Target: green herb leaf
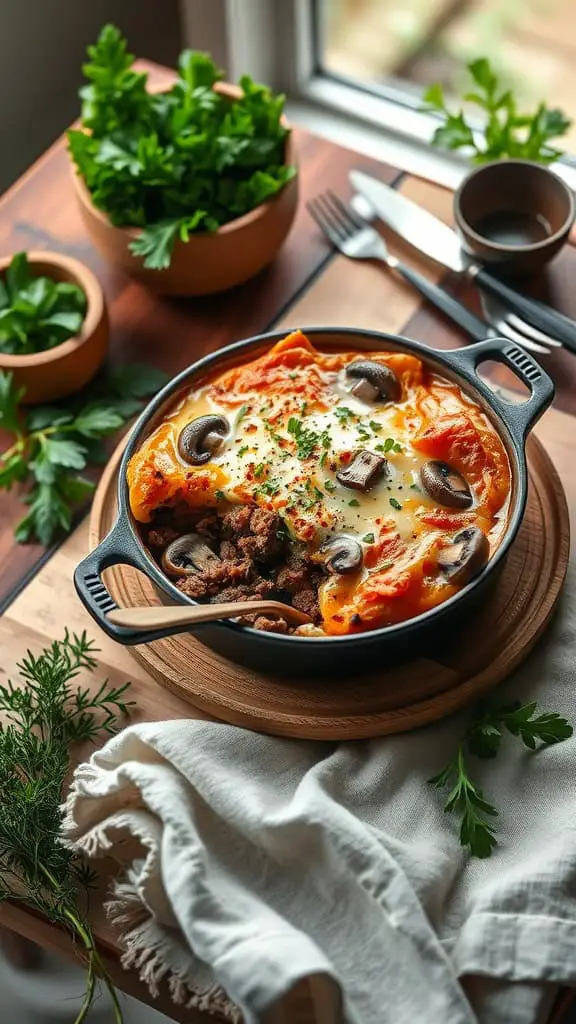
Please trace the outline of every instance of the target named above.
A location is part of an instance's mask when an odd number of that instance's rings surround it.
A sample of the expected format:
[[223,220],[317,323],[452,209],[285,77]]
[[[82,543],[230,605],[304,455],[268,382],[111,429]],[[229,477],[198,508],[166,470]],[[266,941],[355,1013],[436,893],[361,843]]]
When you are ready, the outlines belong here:
[[180,56],[178,81],[162,94],[147,92],[147,75],[133,71],[125,40],[114,26],[105,26],[95,46],[89,47],[89,62],[83,67],[88,83],[81,91],[83,129],[68,132],[70,153],[91,194],[94,205],[105,212],[112,223],[142,228],[142,234],[130,245],[133,252],[143,258],[145,267],[161,270],[170,264],[175,243],[186,243],[193,233],[216,231],[222,225],[241,216],[279,191],[295,174],[295,168],[285,164],[286,127],[281,122],[284,99],[245,76],[240,81],[242,95],[232,101],[212,88],[222,74],[208,55],[187,50]]
[[357,499],[353,499],[348,502],[348,506],[351,507],[359,507],[361,503]]
[[[127,684],[112,688],[106,681],[93,690],[72,684],[80,671],[91,672],[95,669],[94,647],[85,634],[70,636],[67,631],[62,641],[56,641],[37,655],[28,652],[18,665],[19,685],[8,681],[0,686],[0,787],[3,797],[0,807],[0,901],[13,900],[71,933],[87,962],[90,981],[79,1020],[89,1013],[98,990],[94,985],[94,977],[101,978],[117,1002],[110,978],[98,953],[90,927],[80,908],[84,895],[77,888],[93,883],[93,874],[78,855],[65,847],[61,840],[63,786],[70,767],[70,747],[78,741],[90,741],[115,733],[132,703],[126,699]],[[121,1013],[114,1018],[121,1024]]]
[[142,363],[131,363],[113,368],[109,373],[107,383],[122,399],[128,396],[138,399],[150,396],[162,389],[169,379],[165,372],[153,366]]
[[17,388],[14,383],[13,374],[5,371],[0,370],[0,425],[6,430],[17,435],[21,433],[21,426],[18,413],[18,406],[25,393],[25,388]]
[[89,438],[103,437],[115,432],[122,426],[124,421],[122,416],[118,412],[112,408],[100,407],[93,407],[85,409],[74,421],[74,428],[81,434]]
[[465,748],[477,756],[483,758],[495,758],[499,750],[504,728],[514,736],[518,736],[529,749],[534,750],[538,742],[548,745],[560,742],[573,734],[573,727],[559,713],[546,713],[536,716],[536,705],[533,701],[524,705],[497,707],[481,702],[452,761],[437,775],[428,781],[438,789],[450,788],[445,807],[445,811],[457,813],[461,817],[460,842],[476,857],[489,857],[496,842],[494,828],[487,818],[497,816],[498,812],[485,798],[482,792],[472,781],[465,756]]
[[58,282],[46,277],[32,277],[26,253],[19,253],[14,256],[6,272],[0,295],[0,350],[9,354],[27,354],[47,350],[58,345],[79,333],[86,313],[86,298],[79,287],[65,282]]
[[29,506],[28,513],[16,528],[15,535],[20,542],[36,540],[48,545],[58,531],[68,532],[71,528],[73,507],[86,499],[93,489],[93,484],[77,474],[89,463],[105,462],[108,457],[101,439],[124,425],[126,415],[141,409],[141,401],[134,398],[121,398],[115,391],[123,388],[144,394],[163,385],[166,376],[151,368],[138,365],[119,369],[113,380],[102,377],[80,394],[58,405],[36,407],[19,416],[18,405],[25,392],[15,389],[11,375],[0,372],[0,422],[13,434],[14,442],[0,457],[0,489],[9,489],[15,482],[30,485],[24,500]]
[[375,536],[373,532],[365,534],[362,538],[363,542],[367,543],[368,544],[373,544],[375,541]]
[[548,163],[561,155],[559,151],[549,145],[550,139],[564,135],[572,123],[561,110],[549,110],[542,102],[533,114],[518,114],[512,91],[499,88],[498,77],[487,58],[480,58],[467,65],[475,87],[472,91],[467,91],[463,97],[465,102],[475,104],[483,112],[485,124],[483,131],[473,131],[462,110],[451,112],[446,106],[442,89],[439,84],[432,85],[424,95],[424,102],[427,108],[433,108],[441,114],[442,122],[434,133],[433,142],[438,146],[455,150],[464,148],[470,151],[475,162],[513,157]]
[[47,438],[45,442],[45,452],[47,460],[53,464],[62,466],[67,468],[80,470],[86,466],[85,449],[75,441],[67,439]]
[[392,497],[389,500],[390,505],[396,510],[400,511],[401,509],[402,511],[402,505],[396,498]]

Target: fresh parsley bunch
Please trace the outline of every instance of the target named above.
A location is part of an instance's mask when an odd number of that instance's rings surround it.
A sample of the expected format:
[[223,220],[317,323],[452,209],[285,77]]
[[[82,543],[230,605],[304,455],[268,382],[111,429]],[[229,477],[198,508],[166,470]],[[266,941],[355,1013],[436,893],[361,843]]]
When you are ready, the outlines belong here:
[[561,110],[548,108],[543,101],[532,115],[518,112],[516,100],[511,91],[501,87],[496,74],[487,58],[480,58],[467,65],[474,84],[474,89],[464,95],[463,100],[478,107],[484,116],[484,127],[479,132],[469,124],[462,109],[453,114],[447,107],[441,85],[437,83],[431,85],[424,95],[425,108],[435,110],[441,115],[443,123],[436,129],[432,142],[439,147],[452,150],[466,149],[472,152],[473,162],[480,163],[505,158],[517,158],[546,163],[552,162],[562,155],[561,151],[549,145],[549,141],[565,134],[573,123]]
[[157,392],[167,379],[165,373],[144,364],[133,364],[114,369],[76,396],[52,406],[39,406],[26,410],[19,405],[25,390],[15,388],[12,374],[0,371],[0,427],[12,434],[13,442],[0,456],[0,489],[9,490],[17,483],[28,488],[23,502],[28,505],[28,512],[16,528],[16,538],[21,544],[34,539],[47,546],[59,531],[70,532],[73,509],[93,492],[94,484],[82,474],[88,465],[106,462],[107,454],[103,442],[105,438],[119,430],[129,418],[142,409],[144,397]]
[[118,29],[109,24],[102,29],[97,44],[88,48],[89,62],[82,67],[89,84],[81,90],[83,130],[71,130],[68,134],[70,153],[91,194],[93,203],[107,214],[114,225],[140,227],[143,233],[130,245],[133,252],[144,257],[144,266],[158,270],[169,266],[175,240],[187,241],[193,232],[214,232],[222,225],[244,214],[275,194],[295,173],[295,168],[284,163],[287,130],[280,122],[285,99],[244,75],[239,82],[244,95],[233,100],[213,90],[222,74],[208,54],[185,50],[180,57],[178,80],[169,91],[157,94],[147,93],[147,75],[131,70],[134,56],[127,52],[127,44]]
[[83,860],[63,845],[61,838],[63,786],[70,767],[70,748],[73,743],[92,741],[115,734],[133,703],[125,698],[129,683],[111,688],[106,679],[96,690],[75,686],[74,681],[80,671],[91,673],[95,668],[94,647],[84,634],[71,636],[66,632],[63,640],[54,642],[37,656],[28,651],[18,665],[20,686],[8,681],[0,686],[0,853],[0,903],[10,899],[30,908],[71,933],[87,971],[86,995],[74,1024],[83,1024],[95,1001],[97,980],[102,981],[112,998],[115,1024],[122,1024],[122,1011],[113,985],[95,945],[90,926],[79,904],[81,895],[94,885],[95,877]]
[[551,745],[562,741],[573,735],[573,729],[569,722],[555,711],[536,715],[537,706],[535,702],[498,707],[481,702],[453,758],[440,773],[428,781],[436,788],[449,790],[444,811],[460,815],[460,841],[462,846],[468,847],[472,855],[482,858],[489,857],[497,842],[493,821],[498,815],[498,811],[488,800],[471,778],[466,757],[468,753],[484,759],[494,758],[498,754],[505,731],[520,740],[528,749],[535,750],[538,744]]
[[0,352],[22,355],[44,351],[55,347],[79,333],[85,317],[87,305],[85,294],[80,287],[70,282],[59,282],[44,276],[32,276],[25,251],[14,256],[3,278],[0,278]]

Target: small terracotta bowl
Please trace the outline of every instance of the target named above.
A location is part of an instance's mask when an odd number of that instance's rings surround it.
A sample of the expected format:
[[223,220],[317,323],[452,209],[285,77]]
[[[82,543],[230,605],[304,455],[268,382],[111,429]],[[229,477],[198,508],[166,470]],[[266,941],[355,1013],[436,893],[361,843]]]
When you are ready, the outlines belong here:
[[[71,282],[81,287],[87,297],[87,310],[80,334],[49,350],[28,355],[11,355],[0,352],[0,369],[12,372],[17,386],[27,389],[22,401],[26,404],[50,402],[68,395],[82,388],[95,374],[102,364],[106,354],[109,334],[107,308],[101,287],[95,276],[86,266],[76,259],[47,251],[37,251],[27,253],[31,272],[35,276],[45,276],[57,281]],[[0,260],[0,276],[4,276],[5,272],[11,261],[10,257]]]
[[[220,292],[245,282],[272,262],[288,233],[295,217],[298,201],[298,175],[290,180],[278,193],[243,216],[223,225],[216,233],[193,234],[187,243],[176,242],[169,268],[162,270],[144,269],[142,258],[130,252],[129,243],[141,235],[140,229],[112,225],[106,214],[94,206],[88,188],[73,166],[74,185],[84,226],[94,245],[108,261],[161,295],[194,296]],[[295,146],[291,132],[286,139],[285,163],[296,165]],[[226,95],[238,99],[242,90],[229,83],[218,83],[215,88]]]
[[527,161],[509,159],[483,165],[469,174],[460,185],[454,200],[454,210],[456,223],[463,240],[463,249],[476,259],[499,270],[502,274],[517,275],[533,273],[554,257],[567,240],[575,215],[574,194],[557,175],[544,165]]

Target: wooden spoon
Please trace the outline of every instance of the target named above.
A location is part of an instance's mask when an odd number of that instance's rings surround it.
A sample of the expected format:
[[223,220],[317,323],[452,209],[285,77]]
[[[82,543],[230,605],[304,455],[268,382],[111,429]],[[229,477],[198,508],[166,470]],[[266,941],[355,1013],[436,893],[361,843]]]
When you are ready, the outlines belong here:
[[121,608],[110,611],[107,617],[112,623],[129,628],[160,629],[213,621],[225,618],[232,618],[253,613],[281,616],[291,623],[301,625],[313,621],[309,615],[293,607],[274,600],[258,600],[227,602],[217,604],[186,606],[165,606]]

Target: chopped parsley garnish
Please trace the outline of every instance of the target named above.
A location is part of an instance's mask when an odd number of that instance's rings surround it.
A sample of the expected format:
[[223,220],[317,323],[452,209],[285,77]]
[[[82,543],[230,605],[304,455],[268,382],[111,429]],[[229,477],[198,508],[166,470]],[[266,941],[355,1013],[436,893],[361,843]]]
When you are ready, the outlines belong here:
[[371,544],[375,542],[375,537],[374,533],[366,533],[362,538],[363,542],[368,543],[366,544]]
[[244,418],[248,412],[250,407],[246,403],[240,408],[236,417],[235,423],[236,427]]
[[297,373],[294,371],[288,373],[289,378],[293,380],[297,379]]
[[268,496],[273,496],[277,494],[280,489],[280,485],[276,482],[272,480],[267,480],[254,489],[254,494],[260,494]]
[[382,570],[386,570],[392,568],[394,564],[393,561],[389,560],[382,563],[382,564],[379,568]]
[[215,492],[215,497],[217,501],[222,501],[226,500],[226,496],[224,492],[222,490],[218,489]]
[[395,509],[398,510],[402,510],[402,505],[396,498],[392,497],[389,500],[390,505]]
[[349,507],[358,507],[360,506],[360,502],[356,499],[353,499],[348,502]]
[[302,403],[301,410],[301,414],[303,417],[306,413],[308,403],[305,399]]
[[336,407],[334,411],[336,417],[343,423],[347,423],[351,418],[356,418],[356,414],[349,408],[344,406]]
[[297,445],[297,456],[301,459],[306,459],[312,454],[319,441],[319,437],[318,433],[304,427],[301,421],[296,417],[290,417],[287,425],[287,429],[294,439]]
[[328,452],[324,451],[321,457],[320,462],[320,467],[323,468],[326,462]]
[[380,432],[382,429],[382,424],[379,423],[373,420],[369,421],[369,425],[373,432]]
[[258,478],[258,477],[262,476],[263,473],[265,468],[264,463],[259,463],[254,469],[254,476]]
[[328,479],[324,481],[324,486],[327,492],[333,492],[336,490],[336,486],[334,482]]
[[238,451],[238,456],[242,456],[248,452],[249,450],[249,445],[243,445]]
[[420,491],[420,488],[418,484],[417,483],[413,483],[411,484],[410,485],[410,489],[417,490],[415,491]]
[[285,440],[274,428],[272,424],[265,418],[263,418],[263,423],[265,428],[270,435],[273,441],[277,443],[281,443]]
[[332,440],[330,435],[327,429],[326,429],[320,434],[320,438],[323,448],[327,450],[331,447]]
[[398,452],[402,452],[402,445],[393,438],[391,437],[387,437],[384,442],[383,447],[377,446],[378,450],[382,450],[386,453],[391,451]]

